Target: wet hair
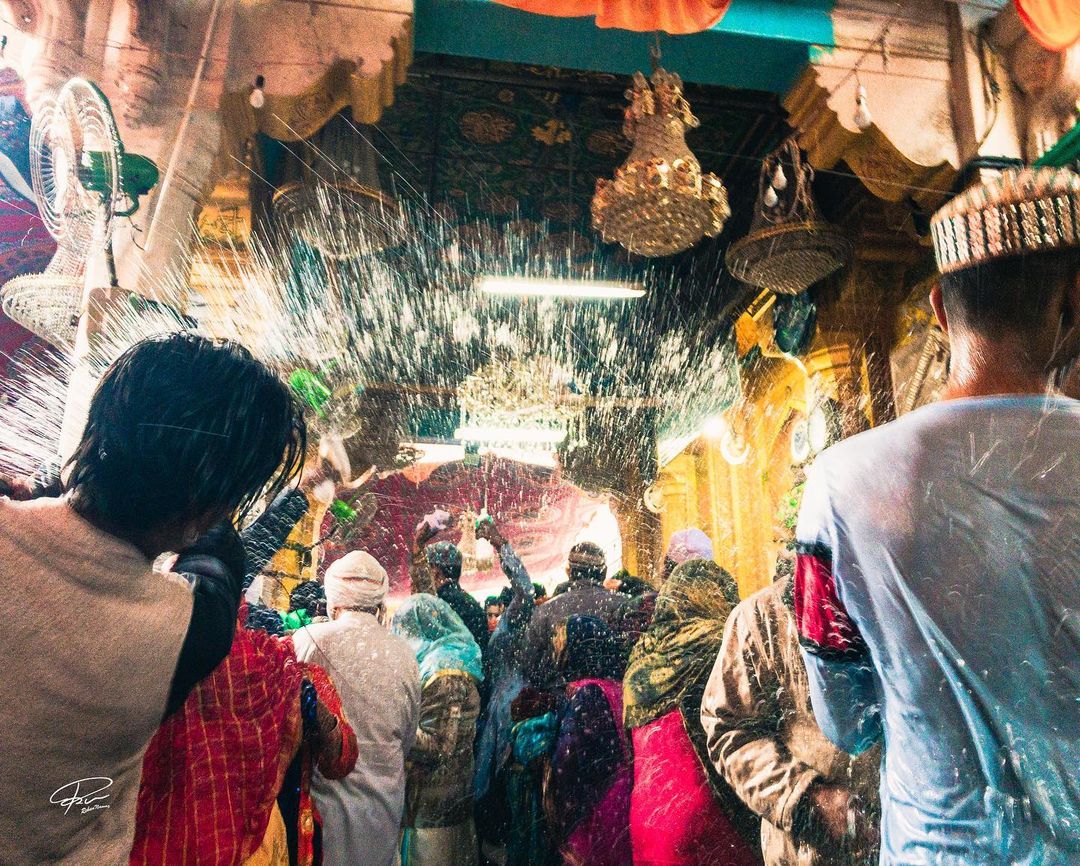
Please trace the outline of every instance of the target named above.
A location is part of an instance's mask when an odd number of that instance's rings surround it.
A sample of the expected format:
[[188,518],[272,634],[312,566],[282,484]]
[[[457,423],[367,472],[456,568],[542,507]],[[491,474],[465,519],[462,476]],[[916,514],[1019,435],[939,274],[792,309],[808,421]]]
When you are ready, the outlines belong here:
[[435,569],[447,580],[456,582],[460,579],[463,562],[462,554],[455,544],[445,541],[441,541],[430,545],[425,549],[425,556],[430,566]]
[[275,636],[284,637],[284,624],[280,615],[277,611],[262,604],[250,604],[248,610],[245,622],[245,628],[253,630],[260,630]]
[[312,617],[321,615],[320,607],[325,607],[326,596],[323,585],[314,580],[308,580],[297,585],[290,594],[289,607],[289,612],[304,610]]
[[987,262],[944,275],[940,279],[942,295],[951,327],[958,326],[974,332],[991,336],[1028,334],[1042,326],[1048,305],[1062,286],[1069,280],[1075,280],[1080,267],[1080,250],[1065,251],[1057,250],[1024,256],[1015,256]]
[[543,584],[536,582],[533,583],[534,596],[536,599],[545,598],[547,597],[547,589]]
[[93,395],[82,440],[67,464],[72,468],[67,487],[73,491],[72,505],[81,513],[101,517],[122,531],[145,531],[209,514],[240,522],[265,490],[274,496],[302,467],[306,443],[306,430],[301,408],[284,383],[240,345],[182,333],[145,339],[125,351],[104,373]]
[[605,579],[607,572],[603,550],[597,545],[591,542],[584,541],[574,545],[570,550],[568,566],[568,575],[571,581],[582,580],[601,582]]
[[500,596],[491,595],[486,598],[484,605],[485,609],[489,607],[496,606],[501,606],[502,602]]

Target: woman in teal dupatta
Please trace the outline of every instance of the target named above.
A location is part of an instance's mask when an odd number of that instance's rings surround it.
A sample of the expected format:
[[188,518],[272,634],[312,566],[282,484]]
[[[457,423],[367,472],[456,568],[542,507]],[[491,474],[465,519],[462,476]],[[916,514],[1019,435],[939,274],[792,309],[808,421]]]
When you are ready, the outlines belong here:
[[480,648],[461,619],[445,601],[433,595],[419,594],[411,596],[394,613],[390,630],[407,641],[417,656],[421,681],[421,711],[417,734],[406,767],[406,798],[402,843],[402,866],[476,866],[477,848],[472,815],[473,747],[480,704],[478,687],[483,678]]

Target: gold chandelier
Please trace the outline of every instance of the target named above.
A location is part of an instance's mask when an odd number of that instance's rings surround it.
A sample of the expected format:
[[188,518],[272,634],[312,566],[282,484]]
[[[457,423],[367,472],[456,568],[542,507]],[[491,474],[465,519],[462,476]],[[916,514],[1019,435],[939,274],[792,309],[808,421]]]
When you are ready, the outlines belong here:
[[625,93],[629,103],[624,115],[623,133],[634,145],[628,158],[615,172],[613,180],[598,179],[592,205],[592,224],[606,242],[617,242],[631,252],[650,257],[670,255],[688,249],[704,237],[718,235],[730,213],[726,190],[720,178],[711,173],[702,173],[700,164],[685,142],[685,130],[700,125],[683,95],[681,77],[654,64],[654,71],[648,81],[640,71],[634,74],[633,87]]
[[552,451],[568,439],[579,441],[578,423],[584,411],[584,403],[573,394],[569,373],[546,356],[492,361],[465,378],[459,386],[460,425],[454,436],[463,441],[486,446],[506,445]]

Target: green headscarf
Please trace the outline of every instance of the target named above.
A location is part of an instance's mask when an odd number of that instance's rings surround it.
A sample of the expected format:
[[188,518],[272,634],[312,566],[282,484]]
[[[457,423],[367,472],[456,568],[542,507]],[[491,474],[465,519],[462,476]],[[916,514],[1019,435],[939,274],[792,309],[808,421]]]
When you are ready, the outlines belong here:
[[676,708],[688,690],[700,685],[709,674],[719,652],[726,619],[739,600],[737,585],[731,575],[712,561],[699,559],[685,562],[675,569],[659,593],[652,624],[633,649],[624,679],[624,719],[626,727],[632,729],[648,724]]

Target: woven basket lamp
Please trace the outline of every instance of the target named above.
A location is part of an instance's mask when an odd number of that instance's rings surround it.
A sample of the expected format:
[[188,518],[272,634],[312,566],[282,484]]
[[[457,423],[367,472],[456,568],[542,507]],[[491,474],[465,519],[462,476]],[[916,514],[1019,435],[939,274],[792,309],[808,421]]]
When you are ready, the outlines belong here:
[[736,278],[757,287],[788,295],[799,294],[847,264],[853,253],[852,244],[838,228],[820,217],[811,193],[812,168],[805,163],[795,142],[790,139],[763,161],[759,182],[759,195],[749,235],[729,246],[725,259],[728,269]]
[[309,139],[287,151],[283,161],[283,181],[273,196],[272,211],[287,240],[298,238],[327,258],[341,260],[379,252],[402,243],[404,230],[400,208],[392,198],[381,191],[377,166],[378,156],[367,127],[358,127],[339,113]]

